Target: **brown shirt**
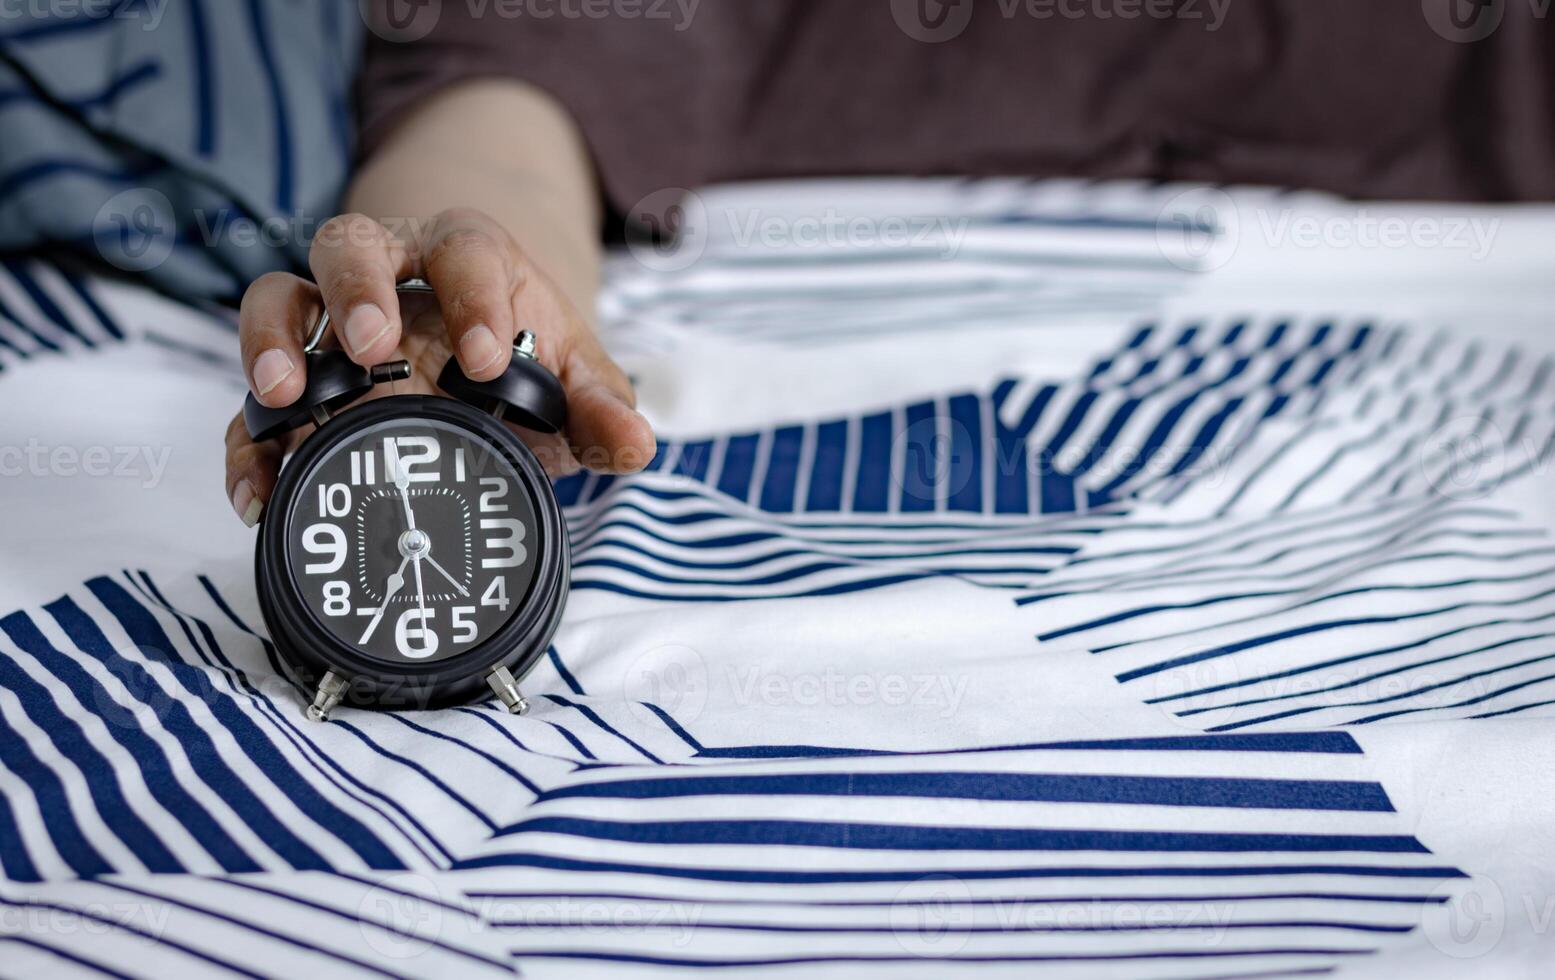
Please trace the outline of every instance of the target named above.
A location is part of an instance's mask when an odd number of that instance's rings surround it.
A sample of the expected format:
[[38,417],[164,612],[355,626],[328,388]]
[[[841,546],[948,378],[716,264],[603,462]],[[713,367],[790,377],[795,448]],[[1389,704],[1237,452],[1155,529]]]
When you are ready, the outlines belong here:
[[[408,106],[450,82],[477,77],[512,76],[548,90],[572,111],[593,150],[610,203],[623,212],[652,191],[732,179],[862,174],[1072,175],[1311,186],[1363,197],[1495,200],[1555,199],[1555,25],[1528,0],[1241,0],[442,0],[436,28],[417,42],[371,41],[360,88],[365,150],[370,151]],[[1468,18],[1502,11],[1494,29]]]

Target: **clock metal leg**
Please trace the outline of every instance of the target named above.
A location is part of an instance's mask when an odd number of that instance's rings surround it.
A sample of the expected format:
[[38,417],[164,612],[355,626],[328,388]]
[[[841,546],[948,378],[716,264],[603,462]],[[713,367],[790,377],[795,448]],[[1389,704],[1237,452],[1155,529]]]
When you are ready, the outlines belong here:
[[521,693],[515,679],[507,667],[499,666],[487,675],[488,684],[510,713],[522,715],[528,711],[528,703]]
[[329,713],[343,698],[348,685],[348,680],[332,671],[326,671],[322,679],[312,701],[306,708],[305,713],[308,719],[319,722],[327,721]]

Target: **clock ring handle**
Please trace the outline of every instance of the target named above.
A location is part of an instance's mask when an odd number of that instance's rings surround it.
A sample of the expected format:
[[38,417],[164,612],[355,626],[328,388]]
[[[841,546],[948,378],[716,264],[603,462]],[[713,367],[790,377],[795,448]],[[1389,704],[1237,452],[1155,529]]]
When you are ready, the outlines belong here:
[[[275,438],[309,423],[322,425],[334,413],[362,397],[376,385],[410,378],[411,366],[406,360],[396,360],[368,368],[358,365],[341,349],[319,349],[330,328],[330,317],[326,307],[314,324],[304,345],[307,362],[304,392],[291,404],[278,407],[264,406],[250,391],[245,397],[243,415],[250,437],[257,442]],[[396,290],[402,292],[433,293],[433,288],[424,279],[412,278],[397,283]]]
[[[311,355],[324,340],[331,324],[331,317],[326,306],[316,321],[304,346],[304,352]],[[434,288],[424,278],[412,277],[399,281],[395,287],[397,292],[434,294]]]
[[521,330],[515,340],[513,354],[506,369],[495,378],[485,381],[476,381],[465,375],[456,358],[450,357],[437,379],[438,389],[500,419],[541,433],[556,433],[563,429],[567,420],[566,394],[560,382],[537,358],[535,334],[528,330]]

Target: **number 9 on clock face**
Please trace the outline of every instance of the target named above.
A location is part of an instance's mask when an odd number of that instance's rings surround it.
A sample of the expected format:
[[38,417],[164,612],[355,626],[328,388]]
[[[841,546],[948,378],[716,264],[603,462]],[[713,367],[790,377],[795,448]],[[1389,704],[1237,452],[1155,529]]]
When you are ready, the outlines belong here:
[[474,431],[435,419],[409,418],[378,422],[331,447],[302,477],[288,513],[286,553],[293,584],[320,626],[359,652],[390,664],[438,661],[465,652],[498,632],[521,608],[536,575],[535,508],[522,480],[502,452]]

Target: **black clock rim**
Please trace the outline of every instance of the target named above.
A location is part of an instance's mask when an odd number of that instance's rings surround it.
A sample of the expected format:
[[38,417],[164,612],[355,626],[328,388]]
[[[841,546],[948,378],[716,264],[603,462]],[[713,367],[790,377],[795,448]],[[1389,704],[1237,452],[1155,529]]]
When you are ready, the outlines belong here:
[[[293,680],[306,688],[315,685],[325,670],[337,670],[353,680],[349,701],[369,704],[392,692],[408,695],[415,708],[472,699],[487,689],[484,678],[494,668],[505,665],[520,680],[539,661],[558,625],[566,599],[570,565],[566,528],[551,485],[533,452],[502,422],[463,403],[442,396],[396,395],[363,402],[340,413],[306,439],[284,466],[266,511],[256,548],[256,569],[261,610],[279,652],[294,672]],[[533,577],[519,601],[521,610],[494,634],[471,649],[446,658],[393,665],[365,655],[337,637],[321,620],[299,592],[284,552],[293,510],[289,505],[302,480],[324,454],[353,435],[380,422],[429,418],[465,428],[493,445],[510,464],[531,497],[536,519],[543,531]]]

